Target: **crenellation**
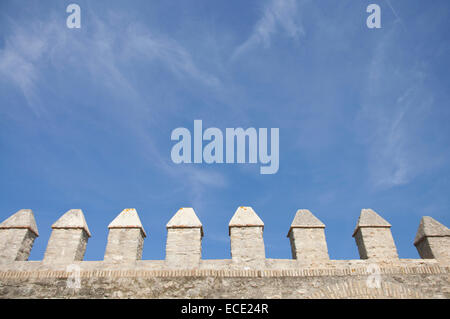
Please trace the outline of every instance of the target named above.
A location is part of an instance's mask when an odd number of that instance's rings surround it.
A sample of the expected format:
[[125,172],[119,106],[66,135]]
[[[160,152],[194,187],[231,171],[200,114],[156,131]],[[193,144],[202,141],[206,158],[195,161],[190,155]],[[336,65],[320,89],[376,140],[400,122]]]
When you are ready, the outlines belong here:
[[448,228],[429,216],[424,216],[421,220],[414,242],[420,256],[425,259],[437,259],[450,260],[450,231]]
[[0,263],[4,263],[14,261],[24,261],[28,260],[35,238],[39,236],[38,231],[32,210],[26,209],[22,209],[15,213],[0,224]]
[[123,210],[108,226],[109,230],[107,245],[104,258],[104,261],[122,263],[128,261],[134,261],[142,259],[142,255],[144,240],[146,234],[136,210],[131,208]]
[[304,263],[312,262],[316,262],[320,260],[328,260],[329,258],[327,245],[324,232],[325,226],[322,222],[309,211],[310,210],[302,209],[297,211],[288,233],[287,236],[290,240],[293,259],[297,260]]
[[[92,261],[82,261],[88,239],[91,235],[81,210],[70,210],[52,225],[52,232],[43,261],[27,261],[34,238],[39,234],[31,210],[21,210],[0,224],[0,243],[3,248],[0,252],[0,297],[27,297],[31,288],[38,297],[70,297],[78,294],[70,289],[49,289],[56,283],[61,287],[70,274],[68,266],[77,266],[82,284],[89,285],[82,290],[86,297],[98,297],[96,291],[107,291],[106,296],[116,296],[119,291],[128,291],[122,296],[137,297],[176,297],[191,296],[220,298],[225,296],[251,298],[257,296],[268,298],[284,296],[291,298],[317,298],[321,297],[344,298],[450,298],[450,268],[448,228],[429,217],[423,217],[414,242],[422,259],[399,259],[390,230],[390,224],[372,210],[366,209],[361,212],[354,235],[362,259],[330,261],[324,231],[325,225],[308,210],[298,210],[288,232],[293,254],[292,259],[278,259],[266,258],[263,236],[264,224],[251,207],[238,207],[229,224],[231,259],[202,259],[201,241],[204,234],[202,224],[192,208],[182,208],[167,222],[166,260],[142,260],[143,243],[146,233],[135,209],[125,209],[109,225],[108,241],[104,260]],[[382,278],[380,288],[367,287],[367,281],[374,273]],[[141,284],[147,285],[145,291],[152,291],[150,295],[142,295]],[[176,291],[168,288],[173,281],[178,282]]]
[[229,231],[231,246],[231,250],[232,262],[240,264],[244,264],[249,267],[263,267],[265,260],[265,250],[263,236],[264,224],[259,217],[251,207],[245,207],[241,206],[236,211],[229,223]]
[[354,231],[353,236],[355,239],[361,259],[382,260],[389,260],[398,258],[397,250],[390,230],[391,226],[387,221],[371,209],[362,209],[358,222]]
[[201,241],[204,234],[202,225],[195,212],[192,208],[180,208],[174,216],[170,220],[167,225],[166,260],[168,268],[197,268],[201,259]]
[[83,212],[79,209],[71,209],[58,219],[52,226],[52,232],[45,253],[43,261],[47,263],[70,263],[74,261],[79,261],[83,260],[88,240],[91,235],[86,222]]

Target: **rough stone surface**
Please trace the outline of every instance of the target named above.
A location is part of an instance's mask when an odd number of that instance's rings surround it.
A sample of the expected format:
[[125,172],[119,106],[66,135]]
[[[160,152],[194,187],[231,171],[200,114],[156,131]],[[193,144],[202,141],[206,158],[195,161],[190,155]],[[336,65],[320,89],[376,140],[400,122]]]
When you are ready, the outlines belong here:
[[86,222],[83,212],[79,209],[71,209],[58,219],[52,226],[52,231],[43,260],[48,263],[63,263],[83,260],[88,239],[91,235]]
[[299,209],[296,213],[296,214],[291,225],[290,230],[293,228],[325,228],[325,224],[324,224],[315,216],[308,210],[306,209]]
[[26,209],[22,209],[15,213],[0,224],[0,263],[2,263],[13,261],[19,261],[28,260],[29,255],[36,237],[39,236],[38,231],[32,210]]
[[427,216],[423,216],[421,220],[414,242],[415,243],[419,242],[421,240],[425,237],[449,237],[450,235],[450,229],[448,229],[448,228],[431,217]]
[[301,262],[308,262],[320,260],[325,260],[329,259],[327,245],[324,231],[325,225],[308,210],[303,209],[297,211],[288,233],[288,236],[290,240],[293,259],[296,259]]
[[[419,227],[424,235],[416,242],[418,250],[424,252],[423,259],[400,259],[389,254],[396,250],[389,227],[377,218],[360,224],[354,235],[359,247],[364,249],[360,260],[331,260],[314,255],[324,247],[313,247],[318,243],[324,243],[325,239],[320,236],[315,238],[325,228],[316,221],[302,226],[301,218],[294,218],[295,222],[289,233],[291,239],[306,238],[302,243],[310,242],[312,249],[306,246],[298,251],[310,257],[302,259],[273,259],[265,257],[263,237],[263,223],[252,210],[242,209],[230,228],[232,259],[201,260],[201,233],[199,227],[178,227],[178,222],[169,224],[167,241],[168,256],[174,256],[175,267],[169,260],[140,260],[144,235],[140,227],[109,228],[108,247],[113,250],[101,261],[82,261],[88,235],[83,225],[77,224],[77,228],[54,228],[43,261],[24,261],[30,252],[19,248],[29,247],[36,234],[28,228],[0,228],[0,298],[446,298],[450,298],[450,258],[445,253],[436,258],[436,251],[448,252],[450,247],[446,236],[440,236],[440,232],[430,231],[426,223]],[[3,252],[10,250],[19,253],[13,258]],[[75,279],[80,279],[80,286],[69,285]],[[311,216],[306,212],[306,220],[312,221]],[[183,226],[189,225],[183,218]],[[187,254],[178,254],[184,250]]]
[[262,221],[252,208],[241,206],[236,211],[229,223],[229,230],[231,246],[231,255],[233,262],[245,264],[250,267],[260,267],[265,258],[265,250],[263,236],[264,223]]
[[147,236],[145,231],[143,227],[137,212],[136,209],[132,208],[128,208],[126,209],[125,209],[110,223],[108,227],[109,229],[118,228],[120,229],[125,228],[137,228],[141,230],[143,234],[144,238],[145,237]]
[[264,261],[265,257],[265,248],[263,238],[263,232],[262,227],[257,226],[255,227],[230,227],[231,255],[233,262],[240,263],[244,263],[249,266],[256,267],[260,267]]
[[167,266],[170,268],[194,268],[198,266],[201,258],[201,240],[203,236],[203,229],[200,221],[192,208],[181,208],[170,220],[167,225],[166,260]]
[[394,259],[398,258],[398,254],[391,232],[388,228],[360,228],[356,233],[354,237],[358,248],[359,254],[361,259]]
[[445,226],[428,216],[424,216],[421,221],[415,238],[414,243],[421,257],[427,259],[431,258],[442,259],[450,259],[450,230]]
[[251,207],[247,207],[241,206],[236,211],[229,223],[229,228],[234,227],[253,227],[251,226],[258,227],[264,227],[264,223],[263,222]]
[[433,259],[431,258],[446,260],[450,260],[450,237],[427,237],[422,240],[415,245],[417,249],[421,258],[428,259]]
[[88,227],[83,213],[82,210],[78,209],[72,209],[67,212],[59,219],[52,225],[52,229],[83,229],[86,233],[88,237],[92,237]]
[[203,236],[203,229],[202,224],[198,218],[193,208],[180,208],[177,212],[169,221],[166,226],[168,229],[171,228],[200,228]]
[[142,256],[143,245],[146,234],[136,210],[132,208],[128,208],[123,210],[108,226],[109,229],[108,240],[104,258],[107,261],[117,262],[121,263],[122,262],[140,260]]
[[58,228],[53,230],[51,234],[43,260],[48,263],[64,263],[83,260],[88,240],[88,235],[85,230],[80,228],[76,229],[71,228],[67,229]]
[[443,266],[434,262],[430,263],[403,262],[386,265],[379,264],[379,284],[370,286],[372,273],[369,269],[370,263],[341,263],[337,261],[327,263],[320,266],[279,270],[220,270],[212,269],[180,270],[151,270],[151,263],[139,264],[124,264],[118,269],[114,269],[114,265],[103,264],[101,268],[94,262],[82,262],[78,264],[81,269],[79,273],[81,284],[79,288],[70,288],[67,283],[71,274],[62,267],[43,268],[40,262],[33,263],[33,267],[18,265],[19,271],[0,268],[0,298],[246,298],[394,298],[450,298],[449,266]]
[[359,254],[361,259],[398,259],[398,254],[390,229],[391,225],[385,220],[371,209],[363,209],[358,220],[353,236],[358,247]]
[[197,268],[201,258],[201,237],[202,239],[200,228],[169,228],[167,233],[166,254],[166,261],[169,268]]
[[385,227],[390,228],[391,224],[389,223],[374,211],[371,209],[362,209],[356,226],[355,233],[357,228],[364,227]]
[[139,260],[142,258],[142,254],[144,239],[144,235],[140,228],[110,228],[108,236],[108,241],[105,253],[104,260],[107,261],[118,262],[122,262],[134,260]]
[[39,236],[38,230],[32,210],[28,209],[22,209],[17,212],[8,218],[0,224],[0,229],[12,229],[23,228],[27,229],[32,232],[37,236]]
[[25,228],[17,228],[15,229],[0,229],[0,263],[15,261],[23,261],[28,260],[29,255],[36,237],[36,233],[32,232]]
[[[58,278],[33,280],[10,279],[0,283],[0,298],[98,298],[210,298],[226,298],[241,299],[264,298],[274,299],[287,298],[302,298],[306,299],[327,298],[378,298],[382,299],[401,298],[449,298],[449,293],[442,290],[448,283],[443,275],[398,275],[400,276],[386,278],[380,288],[368,288],[365,284],[367,276],[362,276],[350,279],[337,277],[317,278],[290,277],[270,278],[224,278],[211,276],[196,278],[191,277],[133,278],[82,278],[80,289],[67,288],[65,278]],[[434,283],[421,289],[420,286],[423,279]]]
[[290,237],[291,248],[293,259],[296,259],[301,262],[315,261],[320,260],[325,260],[329,259],[328,251],[325,237],[324,228],[293,228],[290,233]]

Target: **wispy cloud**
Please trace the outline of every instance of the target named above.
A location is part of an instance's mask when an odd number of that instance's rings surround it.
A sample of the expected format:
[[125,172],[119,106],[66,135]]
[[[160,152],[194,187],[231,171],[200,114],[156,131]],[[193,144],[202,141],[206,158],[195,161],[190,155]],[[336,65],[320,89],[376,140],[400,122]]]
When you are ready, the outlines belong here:
[[300,20],[298,4],[297,0],[270,0],[263,8],[261,17],[256,24],[252,33],[246,41],[236,48],[233,54],[232,59],[236,58],[240,55],[258,46],[269,47],[271,42],[271,38],[279,31],[284,32],[289,37],[295,40],[299,39],[305,32]]
[[208,86],[217,86],[221,83],[217,77],[201,70],[196,66],[189,52],[175,41],[173,39],[156,34],[151,33],[148,29],[141,25],[134,24],[127,29],[126,52],[126,56],[143,57],[150,60],[155,59],[162,61],[171,71],[180,76],[188,76]]
[[192,197],[192,202],[194,207],[202,208],[206,205],[207,199],[207,190],[211,188],[223,188],[227,186],[228,182],[224,175],[212,170],[205,170],[205,168],[186,167],[181,172],[186,176],[187,180],[188,190]]
[[[139,151],[149,158],[149,165],[164,173],[168,178],[181,181],[178,185],[191,194],[195,201],[201,202],[206,189],[212,187],[224,187],[226,183],[225,177],[216,172],[206,171],[196,168],[174,167],[168,164],[168,158],[161,154],[161,149],[156,144],[157,137],[152,135],[149,123],[157,112],[152,112],[152,108],[158,108],[157,103],[149,103],[147,94],[138,87],[130,74],[130,64],[134,66],[145,65],[158,65],[184,82],[194,82],[208,88],[217,88],[221,82],[216,76],[205,71],[195,62],[188,50],[171,37],[154,31],[139,23],[126,24],[123,28],[114,28],[117,17],[106,14],[103,18],[95,17],[92,12],[89,32],[68,30],[55,19],[50,19],[44,23],[35,23],[35,28],[26,28],[16,24],[11,24],[11,33],[5,39],[5,46],[0,49],[0,74],[5,83],[11,83],[18,88],[25,98],[28,106],[36,116],[51,112],[45,104],[40,102],[41,90],[48,81],[47,75],[53,72],[70,74],[75,70],[87,75],[87,79],[97,88],[103,87],[114,96],[120,97],[131,105],[115,110],[109,105],[96,105],[97,111],[109,117],[116,117],[135,141],[139,141]],[[154,118],[153,126],[160,126]]]
[[126,77],[126,62],[132,60],[138,63],[142,61],[160,63],[177,76],[194,80],[203,85],[217,87],[221,81],[215,76],[201,70],[196,64],[188,51],[173,39],[165,35],[153,32],[146,27],[137,23],[132,24],[116,33],[110,22],[95,16],[91,21],[91,29],[80,37],[69,37],[66,28],[58,23],[56,19],[50,19],[44,23],[35,23],[35,28],[25,28],[18,25],[11,25],[12,33],[5,40],[5,47],[0,49],[0,73],[4,79],[11,82],[19,88],[26,99],[29,106],[37,115],[41,112],[38,103],[38,91],[41,83],[46,83],[41,69],[50,65],[55,70],[65,69],[69,65],[86,70],[94,77],[103,79],[102,84],[136,92]]
[[407,29],[403,21],[397,13],[390,1],[391,0],[385,0],[388,5],[396,18],[396,22],[397,20],[402,26],[405,32],[406,30],[407,32]]
[[421,120],[425,119],[432,109],[434,100],[431,92],[426,85],[426,66],[416,61],[405,52],[398,50],[396,45],[398,34],[394,30],[389,32],[376,48],[368,70],[368,80],[363,95],[363,104],[357,117],[359,136],[361,136],[368,147],[368,159],[370,179],[372,184],[375,188],[388,188],[409,183],[415,177],[433,164],[432,156],[421,143],[420,129],[424,124]]
[[6,39],[4,48],[0,50],[0,73],[2,77],[18,87],[23,94],[28,104],[36,115],[39,115],[42,111],[39,106],[38,96],[36,89],[39,79],[39,71],[36,65],[43,59],[45,54],[48,49],[48,42],[38,37],[34,37],[27,29],[19,25],[15,25],[13,34]]

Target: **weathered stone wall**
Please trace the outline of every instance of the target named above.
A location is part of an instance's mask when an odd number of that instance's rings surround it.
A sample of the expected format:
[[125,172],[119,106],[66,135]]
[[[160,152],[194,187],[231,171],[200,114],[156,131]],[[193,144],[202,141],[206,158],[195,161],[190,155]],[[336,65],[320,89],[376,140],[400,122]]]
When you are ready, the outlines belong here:
[[56,262],[68,262],[78,260],[83,260],[84,255],[86,248],[88,237],[84,230],[80,229],[59,229],[52,232],[49,241],[44,257],[44,260],[51,263]]
[[355,239],[361,259],[382,260],[394,260],[398,258],[398,255],[394,240],[390,229],[391,225],[387,221],[370,209],[363,209],[358,220],[353,236]]
[[171,218],[167,224],[166,261],[166,265],[168,268],[189,269],[198,267],[201,260],[201,243],[203,235],[203,226],[192,208],[180,208],[175,215]]
[[355,233],[355,238],[360,256],[363,259],[375,258],[378,259],[393,259],[398,258],[397,252],[392,236],[391,232],[383,228],[361,228]]
[[288,233],[292,247],[293,259],[266,259],[263,236],[264,226],[262,221],[250,207],[239,207],[229,224],[231,247],[231,259],[207,260],[201,258],[202,225],[192,208],[181,208],[167,225],[168,233],[165,260],[141,260],[142,248],[146,234],[135,209],[125,209],[108,226],[110,231],[103,261],[82,261],[88,239],[91,235],[81,210],[70,210],[52,225],[53,230],[43,261],[27,261],[34,239],[39,234],[31,210],[21,210],[0,224],[0,298],[247,298],[450,298],[450,233],[447,227],[427,216],[422,219],[414,242],[422,259],[399,259],[390,230],[391,225],[372,210],[363,210],[353,234],[360,252],[361,260],[329,260],[324,230],[325,225],[307,210],[298,210]]
[[231,252],[232,259],[237,263],[244,263],[248,264],[257,265],[264,262],[265,256],[265,249],[263,240],[262,229],[261,227],[232,227],[230,230]]
[[[104,265],[103,270],[93,270],[88,268],[99,268],[99,262],[81,262],[80,267],[80,288],[71,288],[67,287],[68,277],[74,274],[63,270],[40,270],[41,266],[37,262],[34,266],[35,270],[13,270],[0,272],[0,298],[174,298],[350,298],[450,298],[449,266],[443,267],[435,262],[418,264],[405,262],[406,263],[379,267],[379,282],[370,279],[373,274],[365,264],[351,264],[343,265],[333,264],[311,267],[303,267],[280,270],[240,270],[224,269],[220,270],[208,269],[184,270],[152,270],[149,263],[111,267]],[[153,264],[156,268],[164,265]]]
[[130,229],[110,229],[108,236],[108,244],[105,253],[105,260],[114,261],[118,262],[130,260],[137,260],[142,258],[142,252],[143,248],[144,238],[140,229],[136,228]]
[[448,248],[449,244],[449,239],[445,237],[435,237],[433,238],[426,238],[417,243],[417,248],[421,253],[422,258],[430,259],[440,257],[445,259],[450,260],[450,249]]
[[329,259],[327,247],[326,243],[325,238],[324,230],[320,228],[295,228],[291,230],[290,237],[292,251],[292,255],[294,259],[302,260],[306,261],[311,260],[327,260]]
[[23,229],[9,229],[4,231],[4,235],[0,239],[0,260],[7,261],[23,260],[27,260],[34,242],[36,235],[27,229],[21,228]]
[[166,249],[166,260],[169,267],[174,268],[184,268],[188,265],[191,267],[197,267],[201,258],[201,231],[197,228],[172,228],[168,229]]

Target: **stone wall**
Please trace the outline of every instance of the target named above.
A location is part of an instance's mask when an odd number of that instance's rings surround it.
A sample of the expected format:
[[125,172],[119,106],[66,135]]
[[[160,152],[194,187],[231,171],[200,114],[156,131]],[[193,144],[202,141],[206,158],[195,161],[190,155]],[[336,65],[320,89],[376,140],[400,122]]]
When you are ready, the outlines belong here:
[[202,224],[192,208],[181,208],[167,224],[166,260],[141,260],[143,244],[146,234],[135,209],[125,209],[109,226],[110,231],[104,261],[82,261],[90,233],[81,210],[70,210],[52,225],[53,230],[43,261],[27,261],[34,239],[39,234],[31,210],[21,210],[0,224],[0,298],[247,298],[450,298],[450,233],[448,228],[430,217],[423,217],[414,242],[422,259],[399,259],[390,229],[391,225],[371,209],[363,209],[353,234],[362,259],[356,260],[330,260],[325,239],[324,224],[307,210],[299,210],[295,216],[288,233],[292,248],[293,259],[266,259],[263,236],[264,224],[251,207],[239,207],[230,222],[231,259],[209,260],[201,259]]

